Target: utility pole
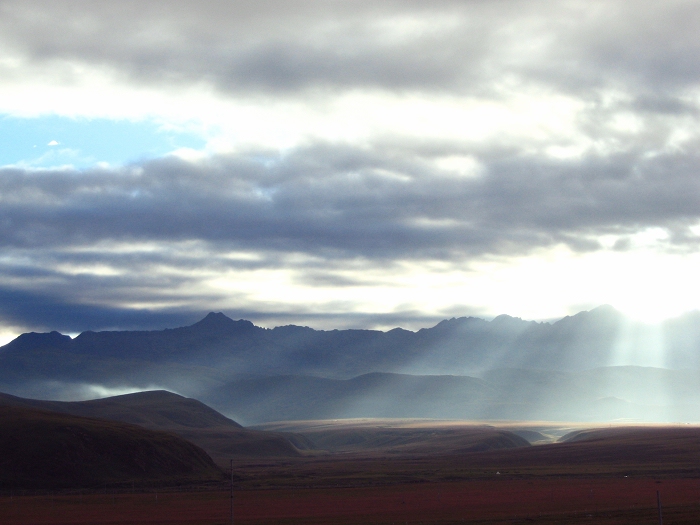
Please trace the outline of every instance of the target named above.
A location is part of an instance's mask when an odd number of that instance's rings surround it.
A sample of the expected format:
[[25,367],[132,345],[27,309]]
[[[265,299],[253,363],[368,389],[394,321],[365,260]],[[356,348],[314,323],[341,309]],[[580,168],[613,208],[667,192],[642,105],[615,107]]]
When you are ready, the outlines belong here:
[[233,461],[234,460],[230,459],[230,521],[231,525],[235,525],[234,524],[233,493]]

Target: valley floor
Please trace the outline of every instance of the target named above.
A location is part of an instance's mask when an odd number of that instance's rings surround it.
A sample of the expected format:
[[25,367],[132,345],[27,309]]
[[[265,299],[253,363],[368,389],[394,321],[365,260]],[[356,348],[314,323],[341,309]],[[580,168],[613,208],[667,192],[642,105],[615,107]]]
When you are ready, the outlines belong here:
[[[508,523],[563,524],[592,523],[610,525],[657,523],[656,491],[662,494],[664,524],[696,524],[700,515],[700,479],[684,478],[667,479],[610,477],[598,478],[562,478],[548,477],[530,479],[496,479],[463,481],[447,483],[417,483],[355,488],[296,488],[269,490],[236,490],[234,499],[235,523],[255,525],[288,524],[425,524],[504,524]],[[3,524],[104,525],[222,525],[230,523],[230,501],[228,491],[209,492],[152,492],[136,494],[118,494],[15,496],[4,495],[0,500],[0,514]]]
[[[558,443],[547,442],[572,426],[514,425],[507,431],[486,425],[409,421],[296,422],[309,436],[329,449],[290,457],[239,458],[233,465],[235,523],[254,525],[335,524],[339,525],[458,524],[503,524],[507,523],[637,525],[658,523],[657,492],[662,496],[664,525],[697,524],[700,513],[700,429],[693,426],[622,426],[575,430]],[[7,525],[224,525],[231,522],[228,483],[173,490],[146,484],[118,484],[89,492],[27,494],[4,490],[0,495],[0,524]],[[540,446],[516,445],[520,438],[515,432],[548,438]]]

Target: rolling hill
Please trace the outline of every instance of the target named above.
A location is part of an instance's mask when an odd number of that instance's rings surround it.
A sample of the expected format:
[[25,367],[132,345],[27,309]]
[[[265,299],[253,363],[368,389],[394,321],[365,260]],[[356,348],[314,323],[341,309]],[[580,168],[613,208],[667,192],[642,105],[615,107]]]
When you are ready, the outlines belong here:
[[0,406],[0,485],[4,488],[61,488],[74,487],[87,488],[107,485],[155,483],[162,484],[220,481],[226,476],[202,449],[179,437],[169,433],[149,430],[135,425],[59,413],[17,406]]
[[311,446],[309,442],[299,435],[245,429],[235,422],[196,400],[187,398],[165,391],[150,391],[79,402],[66,402],[25,399],[0,393],[0,406],[19,407],[49,411],[75,416],[95,418],[138,425],[146,429],[171,432],[195,444],[205,450],[220,466],[227,466],[230,458],[237,459],[255,457],[295,457],[301,455],[298,447],[307,448]]

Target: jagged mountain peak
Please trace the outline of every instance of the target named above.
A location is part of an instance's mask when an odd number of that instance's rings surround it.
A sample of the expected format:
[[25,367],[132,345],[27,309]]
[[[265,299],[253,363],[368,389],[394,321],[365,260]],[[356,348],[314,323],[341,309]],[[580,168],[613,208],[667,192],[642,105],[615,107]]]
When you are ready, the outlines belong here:
[[480,318],[469,316],[471,317],[462,317],[446,319],[440,322],[432,328],[426,329],[421,329],[421,331],[425,330],[446,329],[451,329],[457,327],[461,327],[469,324],[476,323],[483,323],[487,322]]
[[47,333],[43,333],[31,332],[22,334],[3,347],[4,350],[21,350],[26,348],[31,350],[42,347],[61,347],[71,341],[71,337],[55,331]]
[[506,326],[510,325],[515,326],[525,326],[534,322],[532,321],[526,321],[519,317],[514,317],[506,314],[502,314],[495,317],[490,323],[494,326]]
[[255,325],[251,322],[243,319],[237,321],[230,318],[221,312],[210,312],[201,320],[193,325],[191,327],[202,328],[207,330],[238,329],[254,329]]
[[197,324],[204,323],[232,323],[236,321],[234,321],[221,312],[215,312],[211,311]]
[[582,313],[586,313],[590,315],[604,316],[613,317],[625,317],[622,313],[611,305],[607,304],[603,304],[586,312],[580,312]]
[[570,316],[567,316],[554,323],[554,325],[567,325],[572,323],[597,321],[618,322],[625,318],[624,314],[623,314],[612,306],[605,304],[589,310],[585,310]]

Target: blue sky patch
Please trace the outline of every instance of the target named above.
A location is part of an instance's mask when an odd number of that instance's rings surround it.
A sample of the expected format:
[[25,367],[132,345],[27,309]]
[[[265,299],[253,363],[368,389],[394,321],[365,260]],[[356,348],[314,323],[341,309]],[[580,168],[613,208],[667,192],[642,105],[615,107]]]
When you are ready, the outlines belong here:
[[162,156],[179,148],[202,149],[206,143],[205,139],[194,133],[162,128],[158,123],[151,121],[139,121],[100,119],[73,118],[54,116],[31,118],[6,117],[0,117],[0,166],[19,165],[25,167],[48,168],[69,165],[79,168],[88,168],[105,162],[111,165],[121,165],[135,161]]

